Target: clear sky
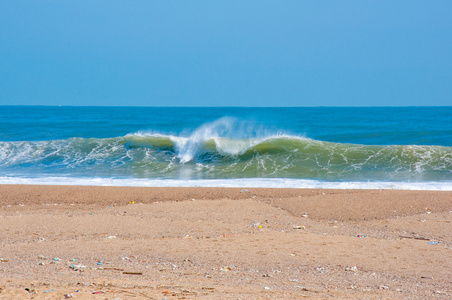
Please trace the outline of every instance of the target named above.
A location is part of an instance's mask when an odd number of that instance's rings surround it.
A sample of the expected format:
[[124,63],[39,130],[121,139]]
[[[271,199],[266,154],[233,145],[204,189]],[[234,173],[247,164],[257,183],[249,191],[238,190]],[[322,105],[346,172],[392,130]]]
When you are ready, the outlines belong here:
[[452,105],[452,1],[418,1],[414,0],[398,1],[245,1],[100,1],[36,1],[0,1],[0,105],[85,105],[172,106],[378,106]]

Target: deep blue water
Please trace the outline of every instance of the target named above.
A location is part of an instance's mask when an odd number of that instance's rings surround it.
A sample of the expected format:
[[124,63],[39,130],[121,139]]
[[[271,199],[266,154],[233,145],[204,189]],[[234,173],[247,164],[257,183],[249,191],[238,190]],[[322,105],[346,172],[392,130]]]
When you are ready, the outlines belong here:
[[120,107],[56,107],[34,106],[0,106],[0,176],[8,183],[30,178],[65,178],[69,181],[79,179],[113,179],[149,181],[162,180],[226,180],[239,179],[250,182],[259,179],[311,180],[319,183],[336,182],[346,183],[356,182],[367,183],[371,182],[418,183],[436,182],[448,186],[452,180],[452,107],[377,107],[355,108],[329,107],[301,108],[276,108]]

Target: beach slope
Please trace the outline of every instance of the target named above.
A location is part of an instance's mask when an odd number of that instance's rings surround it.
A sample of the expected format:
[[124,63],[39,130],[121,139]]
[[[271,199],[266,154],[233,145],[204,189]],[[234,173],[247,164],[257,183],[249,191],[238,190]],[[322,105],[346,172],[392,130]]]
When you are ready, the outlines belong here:
[[206,188],[163,188],[0,185],[0,299],[62,299],[66,296],[81,299],[204,299],[227,299],[352,298],[436,298],[445,299],[452,297],[452,192],[377,190],[342,190]]

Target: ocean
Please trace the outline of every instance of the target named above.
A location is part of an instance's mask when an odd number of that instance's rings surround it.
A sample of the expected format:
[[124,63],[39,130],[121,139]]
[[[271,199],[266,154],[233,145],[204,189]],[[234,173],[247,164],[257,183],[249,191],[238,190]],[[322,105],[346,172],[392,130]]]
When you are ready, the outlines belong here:
[[299,107],[293,108],[215,107],[108,107],[0,106],[0,184],[54,184],[122,186],[197,186],[242,187],[398,189],[452,190],[452,107]]

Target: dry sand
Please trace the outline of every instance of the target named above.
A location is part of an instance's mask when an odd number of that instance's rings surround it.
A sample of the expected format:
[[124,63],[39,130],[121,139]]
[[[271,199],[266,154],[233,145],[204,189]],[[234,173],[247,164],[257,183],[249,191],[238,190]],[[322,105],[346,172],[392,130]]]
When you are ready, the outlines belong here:
[[452,192],[365,190],[256,189],[214,188],[154,188],[0,185],[0,299],[64,299],[66,295],[75,299],[269,299],[325,298],[424,299],[430,298],[452,299]]

